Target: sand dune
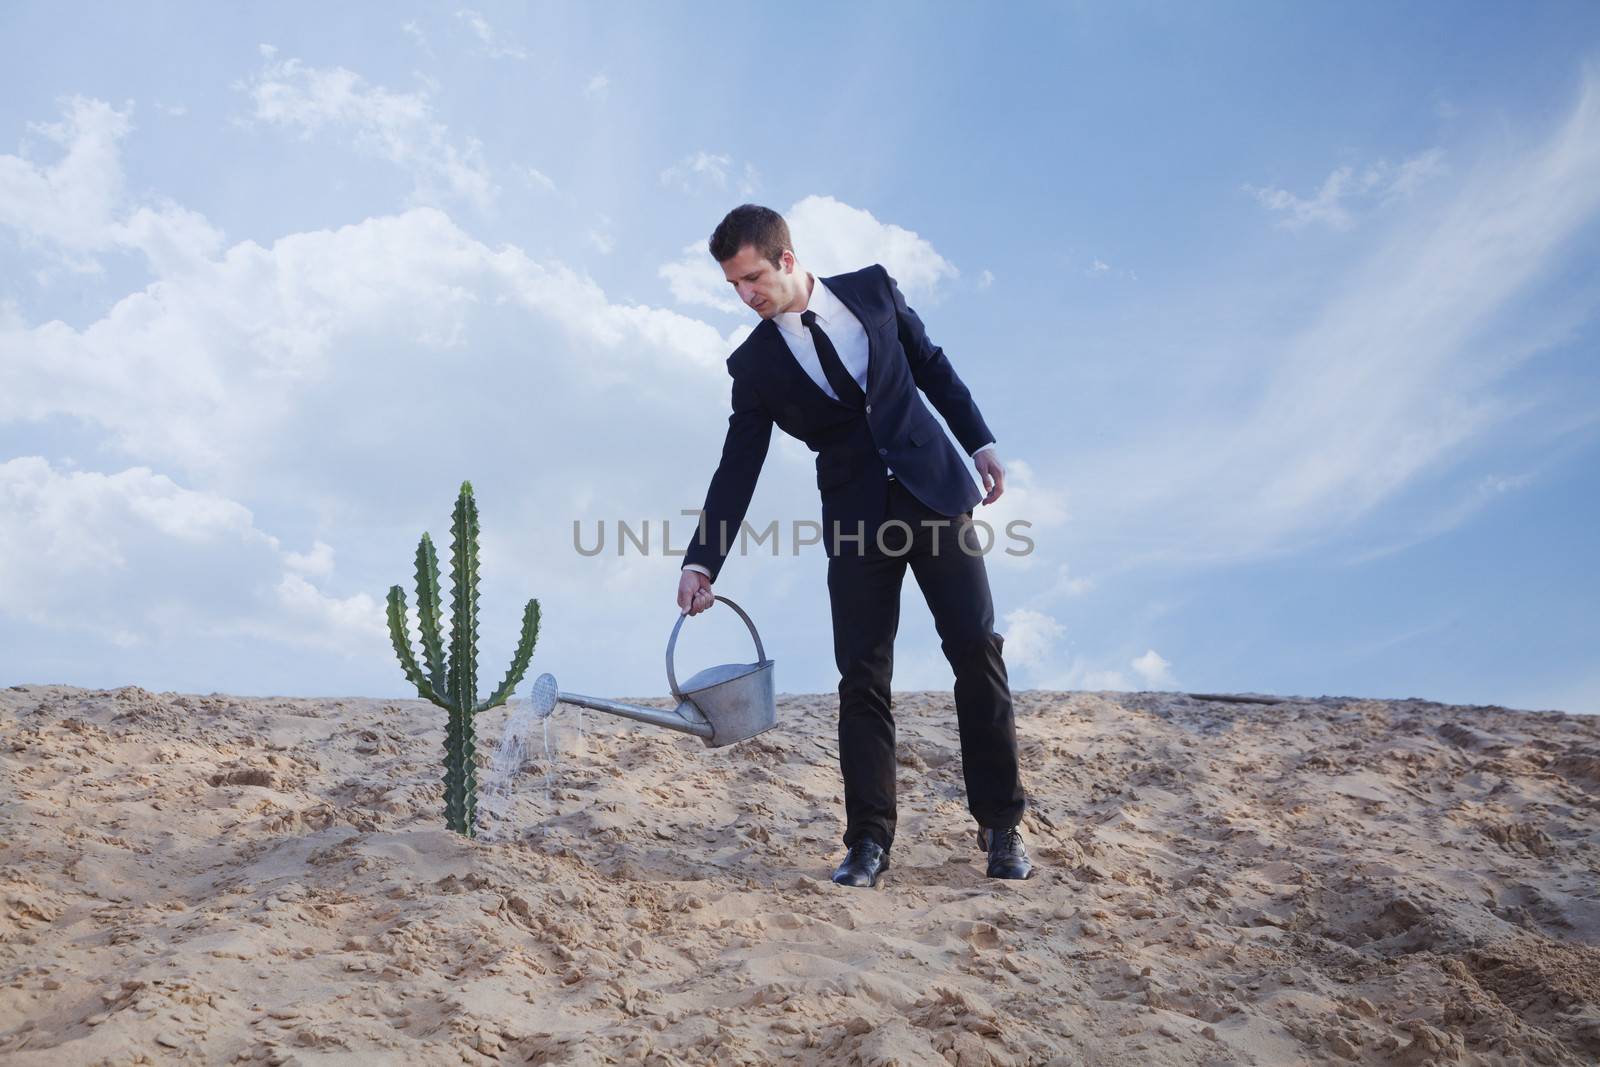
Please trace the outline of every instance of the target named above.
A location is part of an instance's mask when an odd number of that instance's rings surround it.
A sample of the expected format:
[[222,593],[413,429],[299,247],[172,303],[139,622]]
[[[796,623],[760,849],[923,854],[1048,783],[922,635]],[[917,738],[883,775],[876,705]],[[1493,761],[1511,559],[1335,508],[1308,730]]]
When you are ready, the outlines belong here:
[[[843,823],[831,696],[782,696],[779,729],[728,749],[590,712],[585,743],[560,752],[548,803],[542,754],[529,758],[494,839],[466,840],[443,830],[439,772],[444,713],[419,701],[256,699],[28,686],[0,694],[0,1062],[18,1067],[137,1063],[991,1064],[1596,1063],[1600,1056],[1600,721],[1590,717],[1346,698],[1231,705],[1169,694],[1019,692],[1018,725],[1033,808],[1024,827],[1040,873],[1024,883],[986,880],[963,797],[952,704],[947,693],[899,694],[901,816],[892,869],[876,891],[833,886]],[[507,720],[504,708],[479,718],[483,763]]]

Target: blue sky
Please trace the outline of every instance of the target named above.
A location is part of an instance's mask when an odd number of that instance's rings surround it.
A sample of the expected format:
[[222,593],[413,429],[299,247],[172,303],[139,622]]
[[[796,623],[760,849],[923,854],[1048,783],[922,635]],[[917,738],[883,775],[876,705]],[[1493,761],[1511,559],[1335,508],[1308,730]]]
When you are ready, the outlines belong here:
[[[703,242],[726,209],[750,199],[786,212],[801,261],[823,275],[883,261],[975,394],[1011,475],[989,522],[1031,521],[1034,553],[988,560],[1014,687],[1354,694],[1600,712],[1600,582],[1591,563],[1599,491],[1595,299],[1600,286],[1600,7],[1551,4],[809,5],[804,14],[698,5],[5,6],[0,25],[0,680],[251,693],[403,695],[380,610],[425,528],[444,541],[456,485],[471,477],[484,514],[483,673],[499,676],[527,596],[546,608],[535,667],[586,693],[659,695],[677,559],[574,552],[572,522],[660,521],[701,503],[727,420],[726,355],[755,322],[730,299]],[[791,693],[835,685],[821,550],[732,559],[717,587],[750,609]],[[810,453],[777,434],[750,513],[755,525],[818,517]],[[948,688],[950,676],[914,581],[906,584],[895,687]],[[683,669],[746,655],[736,621],[696,618],[679,647]]]

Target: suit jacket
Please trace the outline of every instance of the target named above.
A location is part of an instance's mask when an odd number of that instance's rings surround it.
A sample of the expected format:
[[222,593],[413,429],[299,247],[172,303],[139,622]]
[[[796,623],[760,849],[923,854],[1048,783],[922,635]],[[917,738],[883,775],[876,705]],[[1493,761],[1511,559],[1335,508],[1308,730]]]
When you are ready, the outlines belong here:
[[[869,546],[885,510],[888,466],[906,489],[934,511],[952,517],[971,511],[982,497],[962,455],[956,451],[917,393],[922,390],[968,453],[994,439],[971,396],[940,348],[929,341],[923,325],[883,266],[875,264],[856,271],[822,279],[865,328],[869,351],[865,412],[850,407],[825,393],[797,362],[773,320],[763,320],[726,361],[732,380],[732,411],[720,460],[706,495],[701,525],[683,560],[707,567],[714,582],[731,548],[739,544],[739,532],[768,450],[774,424],[815,451],[826,552],[835,552],[834,530],[853,536],[863,522]],[[856,542],[845,541],[846,551],[854,551]]]

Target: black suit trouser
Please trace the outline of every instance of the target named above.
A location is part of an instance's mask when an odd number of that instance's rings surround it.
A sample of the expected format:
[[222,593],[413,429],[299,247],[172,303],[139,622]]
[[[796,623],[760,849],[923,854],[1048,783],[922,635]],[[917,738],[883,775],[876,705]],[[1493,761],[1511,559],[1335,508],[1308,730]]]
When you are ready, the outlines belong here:
[[[838,733],[846,812],[845,845],[869,835],[886,849],[893,843],[896,823],[895,725],[891,712],[890,686],[903,578],[908,564],[930,609],[946,657],[952,668],[963,772],[969,809],[981,827],[1006,827],[1018,824],[1026,808],[1007,673],[1002,656],[1003,637],[994,631],[993,604],[978,533],[969,513],[946,517],[925,506],[896,480],[890,480],[881,543],[878,530],[867,528],[860,544],[842,538],[829,558],[828,577],[836,662],[840,672]],[[841,529],[846,539],[858,530]]]

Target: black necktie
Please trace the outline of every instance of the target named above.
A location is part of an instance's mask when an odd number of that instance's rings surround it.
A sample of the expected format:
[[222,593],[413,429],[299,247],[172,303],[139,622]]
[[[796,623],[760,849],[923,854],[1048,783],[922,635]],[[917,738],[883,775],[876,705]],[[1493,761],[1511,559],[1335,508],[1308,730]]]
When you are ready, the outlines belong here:
[[854,378],[845,368],[832,342],[816,321],[816,313],[811,310],[801,312],[801,320],[811,333],[824,374],[840,401],[853,408],[862,408],[865,403],[865,394]]

